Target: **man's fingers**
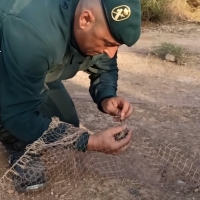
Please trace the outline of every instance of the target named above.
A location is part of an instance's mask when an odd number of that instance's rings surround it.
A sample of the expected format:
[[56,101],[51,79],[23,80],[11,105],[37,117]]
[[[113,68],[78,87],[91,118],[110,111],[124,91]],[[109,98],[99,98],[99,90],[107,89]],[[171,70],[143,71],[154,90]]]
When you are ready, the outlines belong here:
[[115,116],[121,115],[120,114],[120,110],[116,104],[115,106],[115,101],[113,99],[115,98],[110,98],[103,100],[101,104],[102,107],[105,113],[106,112],[108,114]]
[[126,101],[124,101],[123,106],[121,112],[121,117],[123,120],[125,116],[128,112],[130,107],[130,103]]
[[119,150],[119,152],[123,152],[124,151],[130,147],[132,143],[132,141],[130,141],[130,142]]
[[133,112],[134,110],[133,106],[131,105],[130,105],[129,109],[125,116],[125,119],[129,118]]
[[114,116],[119,116],[121,112],[119,108],[118,110],[118,108],[113,106],[114,107],[107,108],[107,113]]

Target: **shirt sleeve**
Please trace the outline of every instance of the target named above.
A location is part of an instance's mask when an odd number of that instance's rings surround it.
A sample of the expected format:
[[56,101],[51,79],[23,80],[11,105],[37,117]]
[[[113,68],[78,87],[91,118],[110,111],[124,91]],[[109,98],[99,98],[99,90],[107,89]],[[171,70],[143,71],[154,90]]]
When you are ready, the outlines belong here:
[[39,112],[40,106],[44,101],[46,97],[47,89],[44,89],[45,76],[52,58],[52,51],[50,46],[41,33],[36,28],[20,18],[13,16],[7,16],[3,21],[3,29],[1,45],[0,66],[0,99],[1,115],[4,127],[20,140],[29,143],[31,143],[40,137],[47,128],[52,120],[44,116]]
[[112,97],[116,97],[118,76],[117,59],[117,53],[114,58],[110,59],[107,55],[102,56],[97,62],[96,64],[91,67],[87,70],[90,74],[90,76],[89,77],[91,81],[89,90],[90,94],[93,99],[93,100],[97,105],[98,109],[103,112],[101,105],[102,100]]

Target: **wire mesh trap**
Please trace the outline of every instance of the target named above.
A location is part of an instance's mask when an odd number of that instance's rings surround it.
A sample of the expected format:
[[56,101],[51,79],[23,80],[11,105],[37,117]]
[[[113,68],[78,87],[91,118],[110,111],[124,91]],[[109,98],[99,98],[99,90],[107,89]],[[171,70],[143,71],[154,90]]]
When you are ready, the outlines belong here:
[[[158,145],[154,143],[148,138],[143,137],[138,133],[134,133],[134,138],[131,146],[127,151],[115,156],[96,152],[79,152],[72,147],[74,143],[83,131],[72,126],[66,124],[54,118],[49,130],[37,141],[28,147],[25,153],[12,168],[8,169],[0,180],[0,200],[8,200],[13,199],[18,200],[56,200],[54,199],[65,200],[87,199],[96,200],[110,200],[149,199],[149,192],[154,193],[155,199],[164,200],[182,199],[181,194],[190,190],[198,189],[200,177],[199,164],[198,160],[195,161],[185,158],[184,154],[176,149],[172,143],[164,142]],[[57,138],[54,142],[48,143],[45,142],[46,136],[50,136],[52,132],[56,132]],[[34,183],[40,184],[40,189],[28,191],[27,186],[31,187]],[[180,186],[177,193],[176,189],[177,179],[183,182],[179,182]],[[175,192],[168,193],[169,189]],[[23,173],[19,174],[21,168]]]

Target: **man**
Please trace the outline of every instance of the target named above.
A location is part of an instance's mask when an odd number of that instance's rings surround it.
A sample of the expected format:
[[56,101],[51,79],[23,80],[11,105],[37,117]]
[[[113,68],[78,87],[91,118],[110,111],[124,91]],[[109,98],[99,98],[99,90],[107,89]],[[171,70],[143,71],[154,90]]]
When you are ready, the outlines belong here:
[[[89,90],[91,95],[99,110],[112,116],[119,116],[122,121],[130,117],[133,111],[133,107],[123,98],[117,96],[117,82],[118,78],[117,57],[117,52],[120,45],[124,44],[130,46],[136,43],[140,36],[141,16],[140,0],[29,0],[0,0],[0,95],[1,121],[1,128],[0,139],[8,151],[10,164],[12,165],[23,155],[25,147],[38,139],[48,129],[53,117],[56,116],[63,122],[79,127],[79,122],[74,105],[61,80],[72,78],[80,70],[87,72],[90,76],[91,84]],[[130,144],[132,136],[132,131],[123,139],[119,141],[114,140],[114,135],[126,129],[123,125],[91,135],[87,133],[83,133],[76,143],[76,148],[80,151],[97,151],[112,154],[118,153],[128,148]],[[34,182],[26,182],[23,189],[28,190],[39,188],[46,181],[40,177]],[[16,167],[17,173],[23,177],[24,171],[20,167]]]

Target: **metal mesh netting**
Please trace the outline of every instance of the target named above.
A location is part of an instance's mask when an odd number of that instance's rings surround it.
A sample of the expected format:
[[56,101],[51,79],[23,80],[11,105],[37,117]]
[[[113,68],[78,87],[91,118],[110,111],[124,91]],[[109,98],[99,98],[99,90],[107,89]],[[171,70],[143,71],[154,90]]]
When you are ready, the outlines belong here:
[[[65,200],[89,199],[93,200],[116,200],[141,199],[136,188],[142,188],[144,184],[153,189],[155,199],[179,199],[179,195],[171,194],[167,194],[167,188],[172,187],[173,177],[181,177],[182,180],[187,180],[194,189],[199,184],[200,174],[198,167],[198,163],[185,158],[184,155],[171,145],[165,142],[158,145],[154,144],[147,138],[142,137],[138,134],[134,134],[134,138],[131,147],[127,151],[115,156],[96,152],[78,152],[73,146],[75,142],[84,131],[69,125],[66,130],[66,123],[61,122],[55,117],[50,127],[38,141],[27,147],[27,151],[13,167],[8,170],[0,180],[0,200],[18,199],[31,200],[52,200],[56,199]],[[24,191],[20,189],[24,187],[31,182],[39,182],[45,185],[42,189],[30,192]],[[54,134],[56,129],[56,140],[50,143],[46,143],[44,138],[50,134],[53,130]],[[17,172],[17,168],[23,169],[23,176],[20,176]],[[149,199],[148,195],[142,198],[143,199]]]

